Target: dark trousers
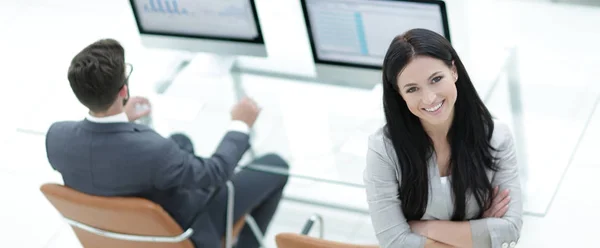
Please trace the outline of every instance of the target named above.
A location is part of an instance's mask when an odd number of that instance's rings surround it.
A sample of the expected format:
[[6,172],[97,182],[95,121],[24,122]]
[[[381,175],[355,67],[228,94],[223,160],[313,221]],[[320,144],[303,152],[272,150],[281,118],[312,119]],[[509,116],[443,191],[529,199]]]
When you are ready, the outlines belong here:
[[[264,235],[281,199],[283,190],[288,180],[287,176],[249,170],[241,170],[230,179],[235,187],[234,219],[233,222],[235,222],[247,214],[250,214],[255,220],[259,228]],[[210,216],[221,237],[225,236],[226,222],[227,191],[226,187],[221,187],[207,207]],[[245,225],[238,238],[237,248],[252,248],[259,247],[259,244],[248,225]],[[250,163],[253,163],[288,169],[288,165],[280,156],[273,154],[269,154],[258,158]],[[176,134],[170,137],[183,149],[189,152],[194,153],[193,145],[189,138],[180,134]]]

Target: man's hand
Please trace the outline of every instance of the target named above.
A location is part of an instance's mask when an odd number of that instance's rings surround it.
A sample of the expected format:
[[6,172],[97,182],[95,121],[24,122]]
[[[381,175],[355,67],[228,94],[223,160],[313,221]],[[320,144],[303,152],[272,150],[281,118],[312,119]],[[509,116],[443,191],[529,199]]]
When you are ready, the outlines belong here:
[[241,101],[236,104],[231,111],[232,120],[238,120],[243,122],[247,124],[251,128],[254,124],[260,112],[260,109],[254,101],[248,97],[244,97]]
[[151,106],[149,100],[143,97],[130,97],[125,106],[124,105],[124,110],[130,122],[132,122],[140,118],[148,115],[151,111]]
[[499,218],[503,217],[506,212],[507,212],[510,201],[509,191],[505,190],[500,193],[498,193],[498,187],[497,185],[494,189],[493,194],[493,200],[491,205],[483,214],[483,218]]

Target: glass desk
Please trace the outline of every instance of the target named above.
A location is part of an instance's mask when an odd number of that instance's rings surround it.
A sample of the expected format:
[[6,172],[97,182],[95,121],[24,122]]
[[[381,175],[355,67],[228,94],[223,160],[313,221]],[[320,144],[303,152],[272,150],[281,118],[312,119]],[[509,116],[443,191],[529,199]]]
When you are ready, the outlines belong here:
[[[263,110],[253,130],[253,154],[258,155],[273,152],[280,154],[290,162],[290,183],[285,192],[285,199],[363,213],[367,211],[362,179],[368,136],[384,124],[384,118],[381,102],[382,86],[378,85],[371,89],[333,85],[300,77],[241,72],[236,72],[229,76],[205,78],[194,72],[194,65],[190,63],[190,68],[183,72],[165,94],[159,97],[181,100],[190,98],[190,92],[198,92],[198,98],[205,100],[201,111],[186,115],[184,107],[177,116],[197,116],[192,120],[180,120],[152,118],[157,131],[166,136],[179,130],[188,133],[197,145],[198,154],[210,155],[226,130],[229,119],[229,111],[239,95],[246,94],[255,98]],[[489,99],[501,87],[510,86],[512,97],[502,106],[511,105],[511,116],[494,115],[510,124],[516,137],[522,134],[522,121],[519,116],[520,103],[518,73],[511,56],[516,52],[511,48],[497,49],[497,55],[487,52],[485,57],[475,61],[491,61],[475,63],[465,62],[478,91],[483,99]],[[272,173],[287,173],[259,165],[248,165],[244,168]],[[526,154],[525,138],[521,137],[517,139],[521,161]],[[521,175],[525,186],[527,175],[526,166],[523,162]],[[252,156],[248,154],[242,164],[249,162]]]
[[[4,58],[11,65],[4,75],[10,92],[26,92],[25,96],[13,93],[4,98],[7,107],[18,102],[19,106],[8,110],[20,114],[21,118],[8,120],[20,132],[44,135],[51,123],[60,120],[81,120],[87,111],[74,97],[65,76],[68,64],[77,51],[102,36],[118,39],[127,48],[127,60],[136,67],[130,81],[131,94],[149,96],[153,103],[155,128],[163,135],[178,131],[190,133],[200,155],[210,154],[229,124],[229,111],[235,100],[236,84],[261,104],[263,111],[255,127],[253,138],[254,150],[257,155],[267,152],[279,152],[291,162],[291,174],[361,185],[367,136],[382,124],[379,93],[370,89],[336,86],[304,79],[280,77],[267,73],[245,73],[217,78],[201,75],[192,67],[182,72],[165,95],[153,95],[152,87],[169,59],[165,51],[147,50],[140,45],[138,31],[126,1],[111,1],[93,6],[94,11],[90,12],[90,5],[73,1],[69,8],[51,3],[32,6],[16,6],[47,21],[46,26],[55,27],[50,34],[44,27],[25,22],[18,28],[4,29],[10,49]],[[489,18],[476,8],[465,12],[469,20],[475,20],[482,25],[469,25],[469,58],[462,58],[478,90],[493,114],[511,124],[517,143],[525,196],[525,211],[535,214],[545,214],[587,124],[600,92],[596,83],[571,85],[578,81],[590,81],[589,73],[578,71],[579,65],[571,66],[542,61],[548,50],[561,48],[520,41],[519,46],[526,48],[517,53],[520,67],[510,61],[516,57],[512,50],[491,44],[507,34],[493,28],[501,19]],[[290,72],[310,72],[312,60],[299,3],[277,1],[262,7],[261,15],[272,61],[258,67],[270,70],[279,69]],[[295,177],[285,192],[285,196],[365,210],[364,190],[359,187],[338,186],[334,183],[320,183]],[[573,47],[566,57],[554,58],[566,60],[573,54],[586,54],[586,46]],[[85,22],[72,22],[69,17],[85,12]],[[43,46],[38,44],[39,33],[47,35]],[[243,64],[251,64],[261,59],[244,58]],[[45,54],[34,60],[22,54]],[[595,65],[593,59],[579,62]],[[73,28],[82,31],[73,36]]]
[[[222,76],[208,76],[200,74],[193,63],[180,74],[168,90],[162,95],[155,94],[145,85],[151,78],[158,65],[150,66],[142,64],[144,59],[137,54],[132,56],[136,61],[136,69],[131,82],[131,95],[147,95],[153,103],[153,127],[164,136],[174,132],[186,132],[194,142],[198,155],[207,156],[211,154],[226,131],[229,121],[229,112],[238,97],[239,90],[256,99],[263,110],[253,130],[253,152],[244,157],[242,164],[249,162],[252,154],[259,155],[270,152],[279,153],[290,162],[290,181],[285,193],[287,199],[365,213],[367,209],[362,179],[368,136],[384,124],[381,107],[380,88],[368,89],[335,85],[301,78],[274,76],[267,73],[234,73]],[[526,98],[521,96],[525,87],[530,92],[534,91],[530,85],[520,83],[515,58],[517,54],[514,48],[486,50],[480,58],[475,57],[464,62],[478,91],[494,115],[510,125],[515,136],[525,198],[525,212],[543,216],[551,202],[586,124],[584,117],[589,115],[591,109],[578,108],[576,112],[569,112],[576,119],[570,120],[556,113],[541,113],[537,110],[526,109],[527,105],[540,106],[535,102],[528,100],[526,107],[522,103],[522,99],[531,99],[531,93]],[[49,84],[39,91],[22,111],[22,118],[16,121],[17,131],[44,135],[51,123],[58,120],[81,120],[87,111],[73,96],[67,82]],[[556,139],[544,139],[548,132],[555,132]],[[573,97],[585,100],[596,99],[582,94]],[[265,170],[254,165],[255,170]],[[538,95],[541,89],[535,88]]]

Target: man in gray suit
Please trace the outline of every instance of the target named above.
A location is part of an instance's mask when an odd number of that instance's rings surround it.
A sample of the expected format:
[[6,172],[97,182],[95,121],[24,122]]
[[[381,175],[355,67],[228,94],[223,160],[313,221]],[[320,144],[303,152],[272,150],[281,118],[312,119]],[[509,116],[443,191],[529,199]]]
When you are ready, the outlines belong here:
[[[131,122],[148,114],[150,110],[140,111],[135,109],[138,104],[149,104],[146,99],[138,97],[129,99],[127,67],[123,48],[116,40],[104,39],[89,45],[73,58],[68,71],[68,78],[72,89],[79,101],[90,110],[87,116],[83,121],[54,123],[47,132],[46,145],[48,159],[53,168],[61,173],[66,186],[87,194],[103,196],[130,196],[146,198],[162,206],[184,229],[190,227],[195,230],[192,240],[197,247],[220,247],[220,239],[225,235],[226,181],[231,180],[236,187],[235,196],[234,216],[236,220],[248,213],[254,217],[261,230],[265,232],[277,207],[287,180],[286,176],[243,170],[234,175],[234,170],[242,156],[250,148],[248,130],[254,123],[260,111],[255,103],[247,98],[236,104],[231,112],[232,122],[230,131],[226,134],[211,158],[195,157],[191,141],[184,135],[174,135],[167,140],[146,126]],[[268,165],[286,170],[289,165],[277,155],[270,154],[257,159],[253,163]],[[249,228],[245,226],[238,240],[238,247],[259,247]]]

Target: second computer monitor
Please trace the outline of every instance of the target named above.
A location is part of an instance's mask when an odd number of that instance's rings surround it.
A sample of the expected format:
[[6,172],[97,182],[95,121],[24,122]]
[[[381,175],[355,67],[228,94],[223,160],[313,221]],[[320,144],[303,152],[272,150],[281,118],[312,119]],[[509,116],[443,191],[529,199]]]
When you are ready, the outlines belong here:
[[369,86],[382,82],[381,72],[384,56],[394,37],[414,28],[425,28],[438,33],[450,39],[445,3],[441,1],[413,0],[301,0],[317,74],[320,79],[330,81],[337,81],[344,84]]

